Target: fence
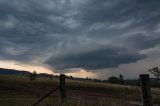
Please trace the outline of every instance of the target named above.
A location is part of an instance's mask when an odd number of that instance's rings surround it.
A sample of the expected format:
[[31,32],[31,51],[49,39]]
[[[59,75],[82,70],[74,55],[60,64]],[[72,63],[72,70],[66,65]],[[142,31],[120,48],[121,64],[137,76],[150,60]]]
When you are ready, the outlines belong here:
[[140,75],[140,80],[141,90],[142,94],[143,106],[153,106],[152,101],[151,93],[150,82],[149,75],[147,74],[144,74]]
[[[142,93],[142,102],[143,106],[153,106],[152,101],[151,92],[150,83],[150,79],[148,74],[142,74],[138,77],[140,77],[141,95]],[[64,102],[66,99],[66,97],[76,99],[73,97],[66,96],[65,80],[65,76],[64,74],[60,74],[60,79],[59,86],[54,89],[42,97],[33,104],[30,106],[36,106],[46,98],[53,93],[58,90],[59,90],[61,99],[61,102]]]
[[58,90],[60,91],[61,98],[61,102],[64,102],[66,97],[65,86],[65,75],[64,74],[60,74],[60,85],[45,95],[38,100],[36,102],[31,105],[32,106],[36,106],[46,98],[53,93]]

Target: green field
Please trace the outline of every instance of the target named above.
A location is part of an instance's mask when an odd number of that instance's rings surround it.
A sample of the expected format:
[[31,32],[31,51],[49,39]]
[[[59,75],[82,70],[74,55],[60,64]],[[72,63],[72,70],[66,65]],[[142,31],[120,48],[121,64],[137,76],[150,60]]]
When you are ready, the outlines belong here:
[[[72,80],[66,80],[66,86],[67,100],[63,103],[60,102],[60,100],[59,91],[57,91],[48,97],[39,105],[37,106],[137,106],[133,104],[130,104],[130,102],[140,102],[141,100],[141,93],[139,87],[134,86],[130,86],[111,84],[104,83],[88,82]],[[51,79],[47,78],[38,78],[34,81],[30,81],[28,77],[18,76],[0,76],[0,106],[29,106],[33,103],[38,99],[59,85],[59,79],[55,78]],[[160,88],[152,88],[152,95],[154,104],[160,104]]]

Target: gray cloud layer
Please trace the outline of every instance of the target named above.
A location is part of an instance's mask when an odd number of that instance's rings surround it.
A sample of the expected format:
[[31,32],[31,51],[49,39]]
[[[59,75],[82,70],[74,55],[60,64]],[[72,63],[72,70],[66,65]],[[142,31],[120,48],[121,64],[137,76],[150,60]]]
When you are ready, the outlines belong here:
[[22,62],[32,63],[36,61],[37,64],[47,64],[58,69],[75,68],[79,68],[90,69],[94,70],[97,69],[112,68],[117,67],[122,64],[126,64],[138,61],[145,58],[146,56],[140,53],[142,50],[149,49],[154,47],[160,43],[160,12],[159,14],[160,8],[160,0],[99,0],[89,0],[85,1],[79,0],[29,0],[12,0],[12,4],[10,0],[0,0],[0,60],[14,60]]
[[100,48],[99,50],[95,50],[82,53],[71,54],[67,54],[60,56],[54,57],[49,59],[47,63],[52,65],[53,63],[55,67],[55,68],[59,69],[74,68],[82,68],[90,70],[100,69],[111,68],[117,67],[121,64],[129,63],[138,61],[139,60],[144,58],[145,56],[146,55],[141,55],[137,53],[131,53],[126,50],[122,48],[110,47],[106,47],[104,48]]

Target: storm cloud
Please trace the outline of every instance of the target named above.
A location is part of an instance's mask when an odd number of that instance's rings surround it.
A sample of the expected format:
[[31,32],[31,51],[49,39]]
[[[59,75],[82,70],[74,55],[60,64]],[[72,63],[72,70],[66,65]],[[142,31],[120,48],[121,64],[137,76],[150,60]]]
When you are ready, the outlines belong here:
[[95,70],[109,68],[118,68],[119,65],[124,64],[135,63],[148,57],[140,52],[142,51],[156,47],[160,42],[160,6],[159,8],[160,2],[159,0],[102,0],[84,0],[86,1],[78,0],[17,0],[0,0],[0,60],[13,60],[30,64],[47,64],[54,68],[58,69],[77,68],[82,68],[91,70]]
[[81,68],[89,70],[103,69],[108,68],[115,68],[119,66],[121,64],[126,64],[138,61],[139,60],[144,58],[146,56],[137,53],[133,53],[126,50],[122,48],[110,47],[108,47],[100,49],[91,51],[90,51],[82,53],[78,53],[74,54],[75,53],[70,54],[66,54],[61,56],[53,57],[46,61],[46,63],[51,64],[51,65],[54,64],[54,67],[58,69],[62,69],[71,68]]

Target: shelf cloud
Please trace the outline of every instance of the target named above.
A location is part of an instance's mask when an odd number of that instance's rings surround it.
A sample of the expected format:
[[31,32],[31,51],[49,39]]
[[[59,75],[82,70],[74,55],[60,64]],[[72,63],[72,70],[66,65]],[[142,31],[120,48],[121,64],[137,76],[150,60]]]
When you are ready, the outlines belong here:
[[160,2],[159,0],[102,0],[84,0],[86,1],[78,0],[26,0],[0,0],[0,60],[11,60],[29,64],[46,64],[55,69],[60,70],[64,70],[68,68],[81,68],[95,72],[95,70],[114,68],[117,70],[120,65],[125,65],[139,62],[151,57],[142,51],[151,50],[156,47],[160,44],[160,6],[159,8]]

